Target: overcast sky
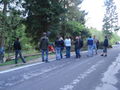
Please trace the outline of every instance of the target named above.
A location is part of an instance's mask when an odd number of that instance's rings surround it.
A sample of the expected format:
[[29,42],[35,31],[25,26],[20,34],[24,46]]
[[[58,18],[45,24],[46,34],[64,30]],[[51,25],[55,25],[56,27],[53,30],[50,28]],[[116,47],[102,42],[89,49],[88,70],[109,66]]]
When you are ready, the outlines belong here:
[[[86,25],[89,27],[93,27],[99,29],[97,30],[102,30],[102,27],[103,23],[102,22],[104,15],[105,10],[104,5],[104,0],[84,0],[82,4],[82,9],[87,11],[88,13],[88,15],[86,17],[87,20]],[[119,22],[120,20],[120,0],[114,0],[117,6],[117,11],[119,15]],[[120,26],[120,21],[119,24]]]

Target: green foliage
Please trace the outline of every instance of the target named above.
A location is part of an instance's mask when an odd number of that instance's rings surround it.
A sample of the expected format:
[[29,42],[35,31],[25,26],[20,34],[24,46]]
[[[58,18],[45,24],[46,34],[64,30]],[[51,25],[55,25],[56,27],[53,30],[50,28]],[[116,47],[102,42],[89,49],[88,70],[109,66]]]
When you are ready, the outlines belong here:
[[[79,7],[78,9],[78,5],[82,3],[83,0],[25,0],[24,4],[23,2],[23,6],[25,9],[26,14],[27,12],[27,17],[25,21],[25,25],[27,26],[26,31],[27,35],[30,36],[32,35],[32,41],[33,39],[34,43],[38,43],[38,41],[41,36],[43,32],[50,32],[50,38],[54,39],[57,35],[60,35],[65,36],[68,27],[67,27],[69,23],[68,23],[69,21],[78,22],[82,24],[81,27],[79,27],[79,30],[81,30],[83,24],[83,28],[84,27],[85,21],[85,15],[87,15],[88,14],[84,11],[81,11]],[[70,31],[79,34],[80,32],[81,31],[77,31],[76,27],[78,25],[75,25],[77,23],[74,23],[76,31],[75,29],[70,29],[74,31]],[[83,32],[86,33],[88,32],[87,29],[84,28]],[[67,34],[69,34],[68,32]]]
[[[98,40],[102,43],[104,40],[105,35],[104,32],[96,30],[96,29],[91,28],[90,30],[90,34],[91,32],[92,36],[95,35]],[[109,38],[109,43],[112,45],[116,43],[118,41],[120,41],[120,35],[119,37],[116,33],[112,33],[111,38],[110,40]]]
[[64,8],[62,8],[61,4],[56,0],[25,0],[25,4],[24,2],[23,6],[28,15],[26,21],[25,20],[26,26],[27,26],[26,31],[29,37],[30,36],[32,35],[32,41],[33,39],[36,44],[44,31],[45,32],[51,31],[52,33],[51,29],[54,28],[54,27],[57,23],[58,25],[60,21],[60,17],[59,16],[65,11]]
[[91,27],[90,32],[93,37],[95,35],[97,39],[101,42],[103,42],[104,38],[104,35],[102,31],[99,31],[93,28],[92,29]]
[[72,21],[70,21],[66,23],[66,35],[68,36],[72,36],[73,37],[81,35],[81,36],[85,37],[89,36],[89,32],[87,28],[82,24],[78,23],[80,22]]
[[9,50],[9,49],[13,50],[13,44],[16,39],[16,37],[19,37],[21,42],[22,48],[25,49],[29,49],[33,48],[31,44],[30,43],[31,37],[27,37],[25,31],[26,28],[25,25],[22,24],[20,25],[15,29],[10,31],[12,32],[9,32],[9,34],[7,36],[5,45],[7,50]]
[[120,36],[117,35],[117,33],[113,33],[111,40],[110,39],[111,44],[115,44],[116,42],[120,41]]
[[113,32],[120,29],[116,29],[118,26],[118,13],[116,11],[116,6],[114,0],[106,0],[104,4],[105,4],[106,10],[103,20],[104,24],[103,26],[103,30],[104,34],[108,36],[109,38],[110,39],[112,35],[112,31]]

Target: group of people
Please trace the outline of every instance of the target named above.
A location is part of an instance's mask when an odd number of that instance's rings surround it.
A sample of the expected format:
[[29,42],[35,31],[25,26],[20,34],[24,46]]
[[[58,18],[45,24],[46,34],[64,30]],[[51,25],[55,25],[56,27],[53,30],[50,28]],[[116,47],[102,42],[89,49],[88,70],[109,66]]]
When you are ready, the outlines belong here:
[[[65,54],[66,58],[70,58],[71,54],[71,49],[73,43],[74,45],[74,49],[75,47],[74,51],[75,49],[76,58],[80,58],[81,56],[80,51],[81,53],[81,49],[84,45],[83,46],[83,41],[81,37],[82,36],[76,36],[74,41],[72,41],[70,37],[66,37],[64,40],[62,37],[58,36],[55,41],[54,44],[55,51],[56,55],[56,60],[59,60],[63,58],[63,51],[65,48],[66,56]],[[99,41],[96,37],[95,34],[92,38],[90,35],[88,39],[87,37],[88,54],[86,55],[89,57],[94,56],[92,55],[99,53],[97,52],[99,45]],[[48,62],[48,50],[49,40],[46,33],[43,33],[43,37],[41,37],[40,42],[40,49],[42,52],[42,61]],[[103,43],[103,48],[104,46],[103,50],[103,54],[102,52],[101,56],[107,56],[107,52],[108,42],[107,36],[105,36],[105,39]]]
[[[59,60],[63,58],[63,51],[65,48],[66,55],[65,53],[66,58],[70,58],[71,54],[71,50],[72,44],[74,44],[74,48],[76,56],[76,58],[80,58],[81,56],[81,49],[84,45],[82,44],[84,44],[82,39],[81,36],[76,36],[74,41],[72,41],[70,37],[66,37],[65,40],[61,37],[57,37],[54,43],[54,45],[56,56],[56,60]],[[49,44],[49,40],[47,36],[47,33],[43,33],[43,36],[41,37],[39,43],[40,41],[39,47],[41,52],[42,58],[42,62],[48,62],[48,55],[49,49],[48,51]],[[99,53],[97,52],[99,44],[99,40],[94,36],[92,38],[90,35],[88,39],[87,37],[87,41],[88,51],[87,56],[89,57],[94,56],[92,55]],[[22,58],[23,63],[27,63],[26,62],[23,56],[22,55],[21,51],[21,47],[20,43],[19,38],[16,38],[16,41],[14,42],[15,56],[15,61],[16,65],[18,61],[18,55],[20,55],[21,60]],[[103,54],[102,52],[101,56],[107,56],[107,48],[109,44],[108,45],[108,40],[106,35],[103,43]]]

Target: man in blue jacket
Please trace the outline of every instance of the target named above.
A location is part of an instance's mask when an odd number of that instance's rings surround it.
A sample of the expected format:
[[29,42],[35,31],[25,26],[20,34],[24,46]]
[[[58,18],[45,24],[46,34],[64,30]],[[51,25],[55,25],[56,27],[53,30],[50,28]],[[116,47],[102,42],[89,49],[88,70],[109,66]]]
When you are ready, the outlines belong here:
[[87,54],[88,57],[93,56],[93,39],[90,35],[88,39],[87,39],[88,51],[88,56]]

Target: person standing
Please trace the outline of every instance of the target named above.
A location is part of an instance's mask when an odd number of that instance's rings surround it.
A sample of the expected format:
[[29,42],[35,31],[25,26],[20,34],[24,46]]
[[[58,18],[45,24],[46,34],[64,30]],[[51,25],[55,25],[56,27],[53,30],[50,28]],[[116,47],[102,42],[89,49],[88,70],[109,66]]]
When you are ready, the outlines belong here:
[[56,60],[60,60],[61,58],[60,51],[61,53],[61,43],[59,37],[57,37],[55,41],[55,45],[56,53]]
[[99,48],[99,40],[97,40],[96,47],[97,45],[97,51]]
[[90,57],[88,56],[93,56],[93,39],[90,35],[88,39],[87,39],[88,51],[88,55],[86,56]]
[[60,37],[61,50],[60,52],[61,58],[62,60],[63,56],[64,45],[64,41],[62,37]]
[[81,56],[80,51],[83,46],[83,39],[82,41],[81,36],[78,37],[77,35],[76,38],[74,45],[75,43],[75,48],[76,58],[80,58]]
[[18,62],[18,55],[19,55],[23,63],[27,63],[26,62],[23,56],[22,57],[21,46],[19,39],[20,38],[16,38],[16,41],[14,43],[15,57],[15,64],[19,63]]
[[70,58],[71,54],[70,56],[71,48],[71,39],[68,37],[66,37],[65,41],[64,41],[66,49],[66,58]]
[[80,37],[76,36],[75,41],[74,45],[75,43],[75,50],[76,58],[80,58],[80,47],[79,38]]
[[3,63],[4,61],[4,48],[2,46],[0,49],[0,63]]
[[93,55],[94,53],[94,51],[96,55],[97,53],[97,40],[95,34],[93,37],[93,52],[94,50]]
[[42,62],[45,62],[43,61],[48,62],[48,50],[49,40],[46,33],[44,31],[43,36],[42,38],[41,36],[40,43],[40,48],[42,55]]
[[103,54],[102,52],[101,56],[107,56],[107,49],[109,45],[108,39],[106,35],[103,43]]
[[[79,37],[80,47],[80,51],[81,53],[81,49],[83,46],[83,41],[80,35]],[[81,54],[80,52],[80,56],[81,58]]]

